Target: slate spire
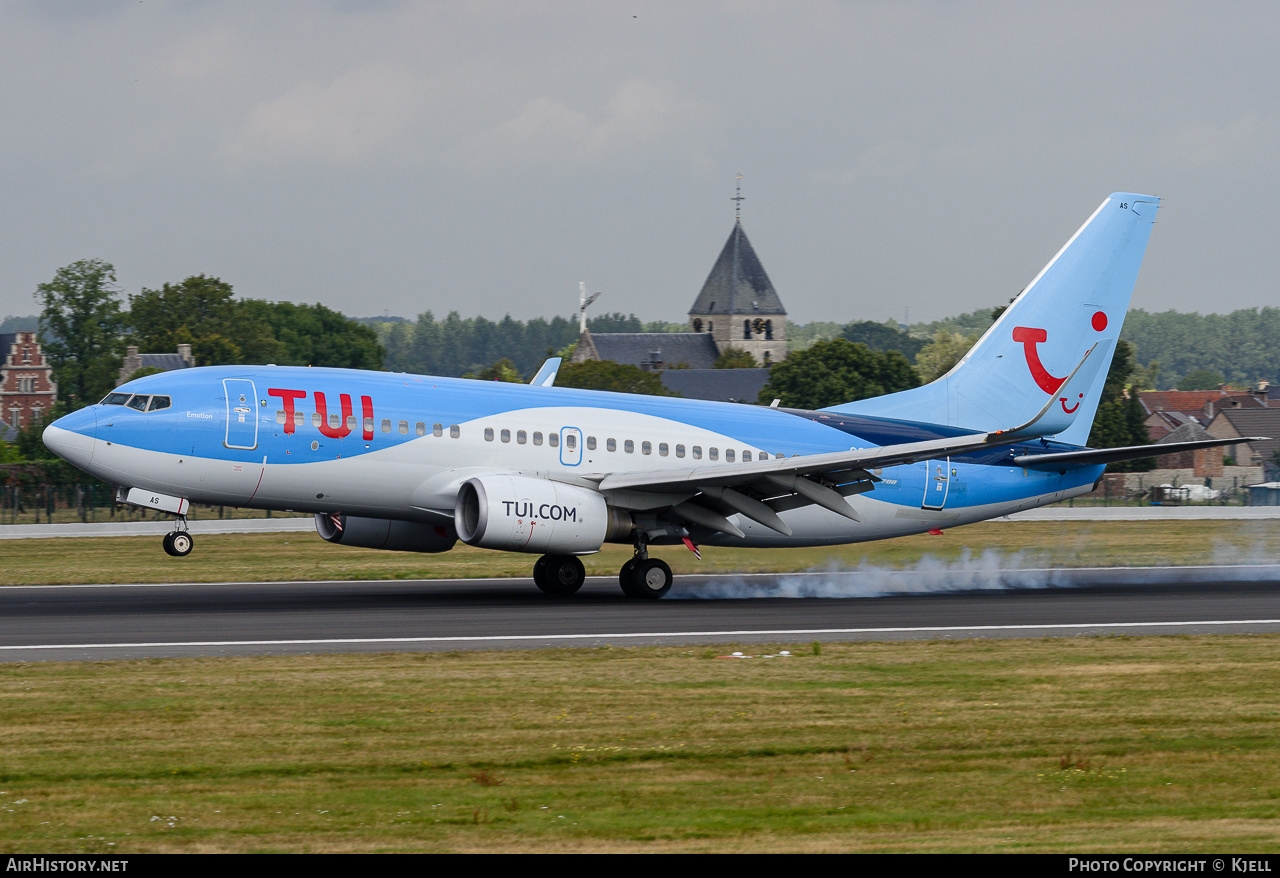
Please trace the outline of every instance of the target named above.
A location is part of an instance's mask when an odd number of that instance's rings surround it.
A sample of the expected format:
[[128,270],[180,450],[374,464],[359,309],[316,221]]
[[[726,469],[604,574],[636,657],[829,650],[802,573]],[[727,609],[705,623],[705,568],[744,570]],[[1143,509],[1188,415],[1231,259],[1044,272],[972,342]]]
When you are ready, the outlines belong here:
[[776,292],[738,219],[732,231],[689,313],[700,316],[721,315],[785,315],[785,310]]

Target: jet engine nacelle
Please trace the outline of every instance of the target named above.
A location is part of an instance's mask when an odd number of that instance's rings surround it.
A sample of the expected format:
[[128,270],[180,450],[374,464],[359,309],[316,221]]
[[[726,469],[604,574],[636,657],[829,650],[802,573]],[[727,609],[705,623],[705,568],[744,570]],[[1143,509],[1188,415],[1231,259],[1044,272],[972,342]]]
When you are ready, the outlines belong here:
[[614,532],[631,529],[630,517],[609,509],[603,497],[592,490],[531,477],[505,474],[493,474],[471,478],[461,485],[455,507],[455,527],[460,538],[471,545],[500,550],[554,554],[585,554],[598,551],[606,538],[616,538]]
[[452,527],[407,521],[349,516],[342,513],[319,513],[315,515],[316,530],[322,538],[332,543],[365,548],[432,553],[448,551],[456,544],[457,536]]

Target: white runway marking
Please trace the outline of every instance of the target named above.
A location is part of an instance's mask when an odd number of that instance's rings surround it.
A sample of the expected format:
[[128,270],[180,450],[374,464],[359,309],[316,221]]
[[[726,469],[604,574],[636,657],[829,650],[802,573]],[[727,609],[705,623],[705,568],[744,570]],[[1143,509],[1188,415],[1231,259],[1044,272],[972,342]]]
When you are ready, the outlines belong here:
[[[0,585],[0,591],[23,589],[106,589],[129,588],[179,588],[212,586],[329,585],[347,584],[361,585],[429,583],[433,584],[500,583],[530,583],[531,577],[480,577],[468,579],[420,579],[367,580],[239,581],[203,582]],[[1280,574],[1280,564],[1257,564],[1184,565],[1178,566],[1011,568],[994,571],[1003,574],[1070,574],[1110,572],[1122,576],[1163,571],[1229,571],[1233,572],[1252,571]],[[754,578],[855,576],[867,572],[855,567],[844,570],[813,570],[787,573],[771,572],[741,573],[681,573],[682,578],[742,580]],[[910,569],[876,568],[875,573],[910,575],[918,575],[917,571]],[[616,576],[587,576],[587,581],[616,583]]]
[[97,643],[0,646],[0,650],[26,650],[213,647],[402,644],[540,641],[605,640],[653,638],[763,636],[790,637],[810,637],[815,635],[1021,631],[1157,628],[1200,626],[1232,626],[1280,624],[1280,619],[1226,620],[1147,622],[948,626],[924,627],[896,627],[695,631],[677,632],[513,635],[381,638],[354,638],[222,641]]

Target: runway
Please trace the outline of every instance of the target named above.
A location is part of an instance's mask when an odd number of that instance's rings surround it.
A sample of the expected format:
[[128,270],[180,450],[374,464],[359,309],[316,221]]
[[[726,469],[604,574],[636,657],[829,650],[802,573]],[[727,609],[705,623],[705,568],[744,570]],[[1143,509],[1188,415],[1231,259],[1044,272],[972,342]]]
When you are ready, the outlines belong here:
[[1010,571],[948,568],[912,571],[698,576],[681,576],[668,599],[653,603],[625,599],[613,578],[591,578],[578,594],[567,599],[549,599],[525,579],[477,580],[48,586],[0,587],[0,661],[97,660],[121,658],[480,649],[757,643],[790,644],[826,641],[945,638],[1280,632],[1280,565]]

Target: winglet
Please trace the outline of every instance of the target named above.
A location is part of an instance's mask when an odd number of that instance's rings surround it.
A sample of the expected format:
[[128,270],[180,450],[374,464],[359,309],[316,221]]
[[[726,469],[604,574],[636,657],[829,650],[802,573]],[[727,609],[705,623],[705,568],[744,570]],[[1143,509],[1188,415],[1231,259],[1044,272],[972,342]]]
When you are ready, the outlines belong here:
[[547,359],[530,381],[529,384],[533,386],[552,386],[555,380],[562,361],[561,357],[553,357]]
[[1085,354],[1081,361],[1034,418],[1021,426],[995,433],[999,441],[1055,435],[1067,429],[1073,423],[1085,397],[1103,363],[1110,363],[1110,347],[1114,345],[1114,341],[1104,340],[1094,344]]

